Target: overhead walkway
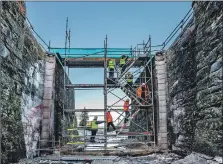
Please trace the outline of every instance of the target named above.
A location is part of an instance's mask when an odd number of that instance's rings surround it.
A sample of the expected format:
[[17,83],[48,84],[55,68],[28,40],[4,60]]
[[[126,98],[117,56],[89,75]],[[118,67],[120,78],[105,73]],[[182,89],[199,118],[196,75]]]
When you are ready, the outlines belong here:
[[[56,53],[61,57],[62,61],[66,60],[66,65],[70,68],[100,68],[104,67],[104,60],[105,60],[104,56],[105,48],[70,48],[69,50],[64,48],[51,48],[48,50],[52,53]],[[128,61],[135,61],[133,67],[140,67],[144,59],[145,58],[141,58],[135,59],[135,57],[132,53],[132,49],[130,48],[108,48],[107,50],[106,48],[107,54],[107,59],[111,58],[116,60],[117,64],[119,61],[120,57],[124,54],[128,56],[129,57]]]

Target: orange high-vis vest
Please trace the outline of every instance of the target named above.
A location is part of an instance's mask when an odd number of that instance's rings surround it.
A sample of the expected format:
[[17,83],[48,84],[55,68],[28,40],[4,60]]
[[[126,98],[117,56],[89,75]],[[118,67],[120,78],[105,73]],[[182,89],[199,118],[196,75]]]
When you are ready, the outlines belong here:
[[123,108],[124,108],[124,111],[128,111],[129,109],[129,102],[125,101]]
[[106,114],[107,118],[107,122],[109,122],[107,123],[112,122],[112,117],[110,113],[111,112],[107,112],[107,116]]
[[[142,96],[142,87],[139,87],[137,90],[137,96],[140,97]],[[149,90],[147,86],[145,86],[145,96],[147,97],[148,92]]]

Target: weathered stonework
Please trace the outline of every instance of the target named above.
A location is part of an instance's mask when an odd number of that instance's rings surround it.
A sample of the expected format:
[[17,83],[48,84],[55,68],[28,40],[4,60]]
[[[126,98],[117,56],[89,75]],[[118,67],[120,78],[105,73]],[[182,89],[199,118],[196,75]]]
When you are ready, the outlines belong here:
[[[56,59],[55,74],[55,99],[54,103],[55,107],[54,120],[55,118],[54,125],[55,130],[54,128],[55,138],[57,142],[62,135],[62,125],[64,124],[65,129],[68,128],[72,128],[70,127],[74,125],[75,127],[77,126],[77,122],[75,113],[65,113],[65,117],[64,119],[63,116],[63,103],[65,109],[74,109],[75,102],[74,95],[74,89],[66,89],[65,96],[64,93],[64,79],[66,84],[71,84],[71,82],[66,74],[64,78],[64,72],[62,65],[62,63],[58,56],[57,61]],[[66,121],[67,122],[62,121],[65,119]]]
[[[65,103],[65,108],[74,108],[74,94],[73,90],[69,90],[66,98],[68,101],[63,103],[64,92],[63,74],[63,69],[58,59],[54,55],[53,76],[53,82],[49,84],[49,77],[46,76],[45,71],[45,63],[46,54],[33,35],[22,14],[26,15],[25,2],[9,2],[5,1],[0,3],[2,3],[1,22],[1,42],[0,46],[1,70],[1,78],[0,82],[1,88],[1,97],[2,135],[2,163],[6,164],[17,161],[22,158],[35,156],[38,152],[36,150],[39,143],[40,136],[43,131],[47,132],[44,139],[52,140],[52,135],[55,134],[57,141],[61,131],[61,117],[63,105]],[[67,116],[72,121],[76,123],[75,114]],[[44,106],[44,100],[51,100],[51,101],[49,106]],[[69,121],[65,127],[71,126]],[[66,80],[70,82],[66,75]],[[51,87],[51,91],[50,89],[46,87]]]
[[[0,45],[0,55],[2,60],[1,81],[2,90],[1,94],[2,120],[2,163],[8,163],[13,162],[20,158],[22,158],[26,155],[26,150],[32,147],[35,147],[36,142],[32,142],[39,133],[39,127],[36,123],[38,122],[36,119],[31,120],[33,112],[31,109],[37,107],[42,103],[43,89],[44,59],[44,53],[28,28],[24,18],[21,14],[21,8],[25,9],[25,4],[20,2],[20,8],[18,7],[17,2],[9,2],[5,1],[2,2],[1,25],[2,28],[1,33],[1,39],[3,44]],[[27,134],[32,132],[33,137]],[[30,125],[34,120],[35,124]]]
[[222,53],[223,14],[223,2],[193,2],[194,17],[180,39],[179,37],[170,48],[167,53],[167,65],[169,90],[168,97],[169,98],[168,105],[169,109],[168,114],[168,126],[170,135],[169,140],[173,146],[173,150],[187,152],[191,152],[192,150],[214,156],[222,154],[222,120],[221,122],[222,116],[222,89]]
[[159,147],[165,150],[169,149],[168,148],[167,137],[167,102],[167,86],[166,67],[166,54],[161,53],[157,53],[155,57],[155,67],[157,87],[154,88],[156,88],[157,100],[157,104],[156,108],[155,108],[157,112],[157,116],[158,122],[156,128],[157,126],[157,132],[158,142]]
[[[59,58],[58,59],[55,55],[51,56],[47,56],[46,61],[46,67],[44,91],[43,110],[43,120],[42,127],[41,140],[46,140],[43,142],[41,142],[41,147],[45,147],[49,146],[52,142],[47,142],[53,139],[54,136],[56,141],[58,141],[61,136],[63,120],[63,107],[66,109],[74,109],[74,90],[70,89],[66,90],[66,94],[64,96],[64,72],[62,64]],[[68,116],[65,112],[66,123],[65,128],[71,127],[73,122],[74,123],[76,127],[76,118],[75,114],[68,114]],[[71,84],[71,83],[67,75],[65,75],[65,79],[67,84]]]

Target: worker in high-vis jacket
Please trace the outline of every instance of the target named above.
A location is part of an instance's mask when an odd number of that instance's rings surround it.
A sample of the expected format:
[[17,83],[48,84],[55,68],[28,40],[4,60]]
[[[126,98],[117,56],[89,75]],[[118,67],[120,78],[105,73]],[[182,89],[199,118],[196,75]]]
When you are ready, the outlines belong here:
[[125,70],[127,65],[126,64],[128,57],[129,56],[125,57],[127,56],[123,54],[120,59],[120,60],[119,64],[121,68],[121,72],[122,74]]
[[141,83],[143,84],[137,89],[137,96],[138,96],[141,103],[145,105],[148,100],[148,94],[149,90],[146,84],[145,83]]
[[116,129],[113,123],[113,119],[111,114],[110,109],[108,109],[106,114],[107,126],[107,131],[109,131],[109,127],[112,126],[112,127],[115,132]]
[[109,59],[108,62],[109,74],[109,78],[114,78],[114,74],[115,64],[115,60],[113,59]]
[[133,85],[133,74],[130,72],[128,72],[125,76],[126,82],[127,80],[126,88],[129,89],[130,93],[131,92],[134,90],[132,89]]
[[123,110],[124,108],[125,116],[124,123],[126,124],[128,120],[129,115],[130,117],[129,107],[130,103],[129,105],[129,100],[128,97],[124,103]]
[[98,117],[96,115],[93,120],[92,122],[91,120],[91,135],[90,142],[95,142],[95,137],[97,133],[98,129],[98,124],[104,123],[106,121],[97,121]]

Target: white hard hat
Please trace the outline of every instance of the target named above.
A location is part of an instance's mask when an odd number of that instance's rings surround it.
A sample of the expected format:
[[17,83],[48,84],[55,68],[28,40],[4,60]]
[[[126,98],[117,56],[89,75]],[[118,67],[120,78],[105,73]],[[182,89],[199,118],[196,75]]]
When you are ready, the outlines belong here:
[[94,116],[94,118],[96,121],[98,117],[96,116]]
[[110,112],[112,110],[109,109],[106,111]]
[[145,83],[142,83],[142,86],[145,86]]

